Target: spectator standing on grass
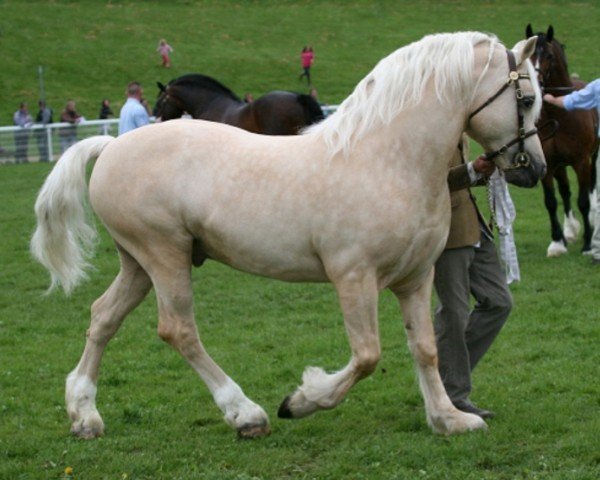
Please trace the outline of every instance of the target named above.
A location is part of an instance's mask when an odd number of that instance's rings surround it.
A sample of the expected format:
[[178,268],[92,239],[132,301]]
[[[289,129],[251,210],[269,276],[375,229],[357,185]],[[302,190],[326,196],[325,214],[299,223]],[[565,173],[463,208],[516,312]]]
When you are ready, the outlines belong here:
[[171,66],[170,53],[174,51],[172,47],[167,43],[165,39],[161,39],[157,48],[157,50],[160,54],[162,58],[162,66],[166,68],[170,68]]
[[[586,85],[583,89],[576,91],[564,96],[556,97],[548,93],[544,95],[543,99],[548,103],[557,107],[570,111],[579,109],[586,110],[597,109],[600,118],[600,77]],[[592,263],[595,265],[600,265],[600,163],[596,160],[596,172],[595,199],[596,199],[594,223],[594,230],[591,241],[591,247]],[[597,134],[600,136],[600,127]]]
[[[110,103],[109,99],[104,98],[101,103],[101,107],[99,113],[99,120],[105,120],[114,118],[114,113],[110,107]],[[99,133],[105,135],[110,135],[112,129],[110,124],[106,123],[99,128]]]
[[99,119],[109,119],[114,118],[114,114],[110,107],[110,103],[109,99],[103,99],[101,105],[101,107],[99,113]]
[[20,127],[14,134],[15,148],[15,163],[28,163],[27,151],[30,132],[29,129],[33,123],[32,118],[28,111],[27,104],[23,101],[20,105],[18,110],[13,114],[13,121],[14,125]]
[[41,162],[45,162],[49,161],[48,142],[48,134],[46,126],[53,122],[53,111],[46,105],[45,101],[41,100],[38,103],[39,109],[35,120],[36,124],[45,127],[35,130],[35,135],[39,152],[39,158]]
[[127,95],[127,100],[121,109],[119,119],[119,136],[130,131],[148,124],[149,122],[149,116],[147,108],[144,106],[143,93],[143,89],[140,83],[134,81],[128,84],[126,93]]
[[301,53],[301,63],[303,71],[299,78],[301,81],[303,77],[306,77],[309,87],[311,84],[310,70],[314,61],[314,53],[312,47],[308,46],[304,46]]
[[83,118],[76,110],[76,104],[74,100],[69,100],[66,105],[60,116],[60,121],[64,123],[69,123],[70,125],[59,129],[59,134],[61,149],[61,154],[72,145],[77,142],[77,129],[76,125],[81,122]]

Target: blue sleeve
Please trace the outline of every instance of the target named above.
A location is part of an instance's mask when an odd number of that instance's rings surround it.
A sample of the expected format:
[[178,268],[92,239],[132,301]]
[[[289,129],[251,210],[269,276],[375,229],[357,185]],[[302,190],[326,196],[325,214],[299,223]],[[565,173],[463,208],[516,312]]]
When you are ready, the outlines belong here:
[[584,88],[582,90],[576,91],[568,95],[564,99],[564,106],[566,110],[583,109],[592,109],[600,106],[600,80],[596,80],[590,83]]

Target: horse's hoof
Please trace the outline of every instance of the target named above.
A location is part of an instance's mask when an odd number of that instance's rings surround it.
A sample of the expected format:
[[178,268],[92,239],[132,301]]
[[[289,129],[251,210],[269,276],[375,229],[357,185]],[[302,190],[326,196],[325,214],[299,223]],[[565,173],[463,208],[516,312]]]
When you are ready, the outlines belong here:
[[266,423],[261,425],[245,425],[239,428],[237,432],[240,439],[251,439],[266,436],[270,434],[271,430],[269,425],[270,424]]
[[81,425],[75,426],[75,425],[71,427],[71,433],[75,436],[79,438],[87,440],[97,438],[103,435],[103,428],[88,427],[84,427]]
[[562,241],[553,241],[549,246],[547,250],[547,257],[557,257],[562,255],[568,253],[568,251],[565,245]]
[[277,414],[279,418],[286,419],[291,419],[295,418],[289,406],[291,395],[288,395],[283,401],[278,410]]

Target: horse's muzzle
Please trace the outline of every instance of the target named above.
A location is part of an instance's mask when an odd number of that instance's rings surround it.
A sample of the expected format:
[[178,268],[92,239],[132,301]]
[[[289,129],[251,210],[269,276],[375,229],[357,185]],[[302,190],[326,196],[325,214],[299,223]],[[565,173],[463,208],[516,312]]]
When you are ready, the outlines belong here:
[[518,168],[510,169],[505,171],[505,177],[507,182],[519,187],[527,188],[531,188],[537,185],[538,181],[546,175],[546,165],[541,162],[532,162],[529,160],[527,166],[523,165]]

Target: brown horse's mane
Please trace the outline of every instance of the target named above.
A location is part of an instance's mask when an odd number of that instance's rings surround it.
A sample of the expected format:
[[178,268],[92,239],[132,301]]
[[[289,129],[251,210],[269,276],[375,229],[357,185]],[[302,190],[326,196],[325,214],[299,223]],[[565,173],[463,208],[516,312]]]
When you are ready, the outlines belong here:
[[213,78],[202,74],[193,73],[181,76],[169,82],[169,86],[187,86],[203,88],[228,96],[232,99],[241,102],[241,99],[231,90]]

